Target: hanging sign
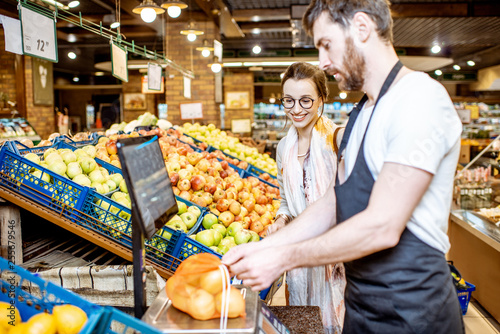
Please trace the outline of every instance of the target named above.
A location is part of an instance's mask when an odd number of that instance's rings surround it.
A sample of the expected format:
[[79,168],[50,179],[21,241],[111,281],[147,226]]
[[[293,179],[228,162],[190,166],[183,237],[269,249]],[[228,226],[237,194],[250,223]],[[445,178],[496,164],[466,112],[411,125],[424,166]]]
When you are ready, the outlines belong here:
[[39,58],[45,59],[54,62],[58,62],[56,27],[55,19],[36,12],[30,9],[21,6],[20,17],[22,34],[23,50],[24,54]]
[[222,61],[223,49],[223,44],[220,42],[216,40],[214,40],[214,55],[216,58],[217,56],[219,61]]
[[141,92],[144,94],[157,94],[164,93],[164,79],[162,76],[161,81],[160,90],[152,90],[148,88],[148,76],[143,76],[141,79]]
[[111,42],[111,55],[112,71],[112,75],[125,82],[128,82],[128,68],[127,51],[118,46]]
[[180,104],[180,108],[181,118],[182,120],[193,119],[203,119],[202,104],[203,103],[199,102],[197,103],[184,103]]
[[191,98],[191,79],[187,77],[185,77],[183,78],[184,92],[184,97],[187,98]]
[[153,63],[148,63],[148,71],[147,78],[148,86],[148,90],[152,90],[159,91],[161,90],[162,76],[162,68],[160,65]]

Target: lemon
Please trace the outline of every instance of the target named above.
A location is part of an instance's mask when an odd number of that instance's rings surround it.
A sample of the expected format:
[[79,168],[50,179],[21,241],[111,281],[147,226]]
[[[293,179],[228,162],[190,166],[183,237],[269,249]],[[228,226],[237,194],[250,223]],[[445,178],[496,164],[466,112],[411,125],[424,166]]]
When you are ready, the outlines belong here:
[[80,308],[76,306],[67,304],[67,305],[54,306],[53,311],[53,316],[54,316],[58,334],[77,334],[82,329],[85,324],[87,320],[87,314]]
[[[0,302],[0,332],[2,332],[9,329],[17,324],[21,323],[21,317],[19,312],[17,308],[9,303],[4,302]],[[3,328],[5,330],[3,331],[2,330]]]
[[24,332],[26,334],[56,334],[56,326],[54,318],[52,315],[45,313],[40,313],[33,316],[25,323]]

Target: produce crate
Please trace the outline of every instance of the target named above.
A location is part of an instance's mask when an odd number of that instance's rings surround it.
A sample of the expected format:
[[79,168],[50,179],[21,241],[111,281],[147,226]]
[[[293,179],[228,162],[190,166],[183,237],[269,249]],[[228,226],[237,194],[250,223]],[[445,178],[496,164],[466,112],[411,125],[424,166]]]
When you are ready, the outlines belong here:
[[[85,200],[87,194],[90,188],[82,186],[31,161],[13,152],[9,145],[4,145],[0,151],[0,184],[19,194],[28,198],[52,210],[59,212],[68,206],[77,210],[81,208]],[[29,172],[35,169],[41,172],[40,177]]]
[[258,175],[252,173],[245,170],[243,174],[242,178],[252,177],[256,177],[262,182],[267,185],[277,188],[279,188],[278,186],[260,178]]
[[101,334],[114,334],[131,333],[154,334],[158,334],[162,333],[161,331],[144,322],[129,315],[115,308],[111,307],[105,307],[105,310],[97,327],[95,332]]
[[98,137],[95,132],[92,135],[92,139],[84,141],[76,141],[72,140],[69,136],[65,135],[60,136],[56,138],[55,137],[54,144],[55,144],[59,142],[63,142],[71,145],[77,148],[80,148],[89,145],[96,145],[98,142],[99,135]]
[[0,269],[1,273],[0,286],[0,300],[15,306],[19,311],[22,321],[26,321],[34,315],[43,312],[47,312],[51,313],[54,306],[65,304],[71,304],[80,307],[87,314],[88,320],[80,332],[80,334],[91,334],[99,323],[104,312],[103,308],[85,300],[79,296],[52,283],[47,282],[26,270],[17,266],[3,258],[0,258]]
[[[250,164],[249,164],[246,170],[248,172],[252,174],[253,174],[258,177],[262,174],[267,172],[256,167]],[[271,178],[276,179],[276,176],[272,175],[268,173],[269,174]]]
[[462,312],[462,315],[465,315],[467,313],[468,307],[471,297],[471,293],[476,289],[474,285],[470,283],[466,282],[467,288],[465,289],[456,289]]

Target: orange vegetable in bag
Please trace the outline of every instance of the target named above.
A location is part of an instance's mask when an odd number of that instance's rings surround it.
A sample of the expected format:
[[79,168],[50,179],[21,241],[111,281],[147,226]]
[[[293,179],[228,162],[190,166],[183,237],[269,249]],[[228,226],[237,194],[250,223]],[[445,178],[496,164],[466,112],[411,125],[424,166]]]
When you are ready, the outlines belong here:
[[[198,320],[205,320],[219,318],[221,317],[221,311],[224,311],[224,305],[228,305],[227,310],[228,318],[234,318],[245,315],[245,302],[239,290],[229,285],[229,277],[226,270],[221,270],[222,265],[220,260],[217,256],[207,253],[200,253],[192,256],[183,261],[178,268],[173,276],[169,278],[166,284],[166,292],[174,307],[188,314]],[[223,297],[230,298],[228,301]]]

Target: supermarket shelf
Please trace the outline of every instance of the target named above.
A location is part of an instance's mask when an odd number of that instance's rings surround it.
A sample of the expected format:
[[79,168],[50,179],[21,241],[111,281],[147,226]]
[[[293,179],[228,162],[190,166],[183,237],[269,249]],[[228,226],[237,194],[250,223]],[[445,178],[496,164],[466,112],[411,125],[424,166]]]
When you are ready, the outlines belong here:
[[[58,213],[47,209],[31,200],[24,197],[20,197],[14,192],[4,187],[0,186],[0,197],[53,223],[99,246],[129,261],[133,261],[132,250],[117,243],[109,239],[91,231],[63,217],[63,212]],[[146,258],[146,264],[154,267],[159,274],[165,278],[169,278],[174,272],[160,266],[156,263]]]

